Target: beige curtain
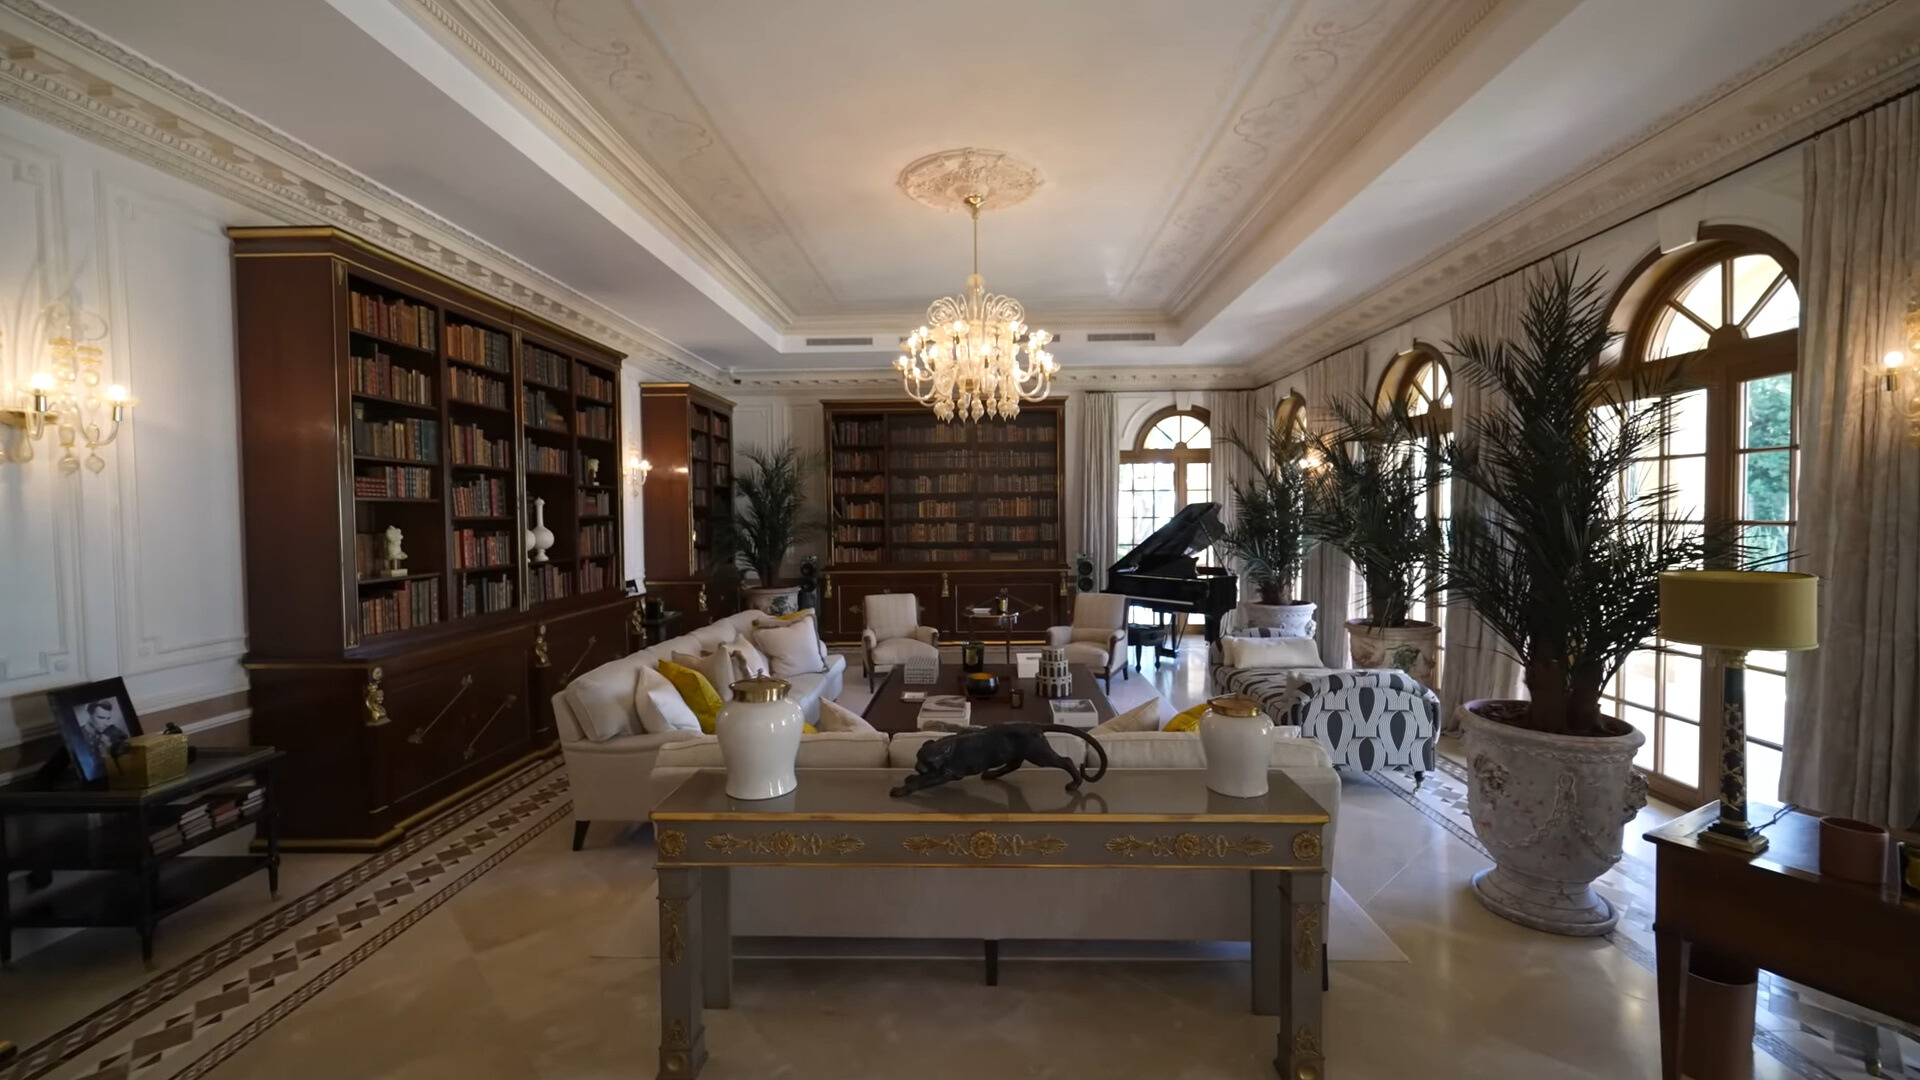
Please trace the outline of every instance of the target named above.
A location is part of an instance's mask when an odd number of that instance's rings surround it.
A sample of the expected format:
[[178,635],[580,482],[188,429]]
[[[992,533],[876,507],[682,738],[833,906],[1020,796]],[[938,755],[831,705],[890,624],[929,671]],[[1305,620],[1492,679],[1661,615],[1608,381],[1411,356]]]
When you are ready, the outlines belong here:
[[1907,425],[1873,370],[1885,353],[1904,344],[1903,320],[1914,298],[1920,182],[1920,98],[1909,95],[1814,138],[1806,154],[1804,253],[1802,259],[1803,346],[1799,377],[1802,467],[1797,541],[1801,568],[1822,577],[1820,649],[1791,655],[1782,798],[1814,809],[1883,824],[1906,825],[1920,812],[1920,448],[1907,443]]
[[1211,499],[1221,504],[1221,523],[1230,529],[1235,519],[1232,492],[1235,485],[1245,486],[1254,479],[1257,466],[1228,442],[1235,437],[1264,458],[1264,449],[1276,401],[1274,387],[1269,386],[1252,390],[1213,391],[1205,396],[1211,420],[1212,442]]
[[[1317,604],[1318,630],[1316,636],[1322,663],[1331,668],[1344,668],[1348,661],[1348,638],[1345,626],[1353,596],[1351,586],[1352,564],[1344,554],[1325,544],[1319,544],[1309,556],[1305,570],[1304,598]],[[1366,354],[1364,346],[1352,346],[1313,365],[1302,373],[1307,431],[1319,432],[1334,424],[1333,403],[1366,391]]]
[[[1447,610],[1440,694],[1443,706],[1443,727],[1456,729],[1455,711],[1460,704],[1477,699],[1510,699],[1524,696],[1520,665],[1468,603],[1450,602]],[[1520,338],[1529,269],[1496,280],[1451,302],[1452,336],[1448,349],[1469,335],[1495,340]],[[1456,438],[1469,437],[1474,419],[1486,414],[1497,403],[1493,393],[1481,389],[1467,371],[1459,370],[1460,358],[1449,355],[1453,396],[1453,429]],[[1456,519],[1486,513],[1485,498],[1465,484],[1453,485],[1451,513]]]
[[1080,548],[1093,560],[1095,580],[1103,586],[1105,573],[1116,559],[1118,454],[1115,431],[1115,406],[1112,392],[1088,391],[1082,395],[1082,414],[1079,426],[1080,452],[1084,496]]

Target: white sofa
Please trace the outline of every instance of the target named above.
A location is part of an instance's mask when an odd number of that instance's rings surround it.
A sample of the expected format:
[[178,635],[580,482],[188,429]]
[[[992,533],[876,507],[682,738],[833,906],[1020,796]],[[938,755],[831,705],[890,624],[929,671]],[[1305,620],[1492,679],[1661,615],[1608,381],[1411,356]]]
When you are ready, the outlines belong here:
[[[1158,873],[1129,870],[980,870],[849,868],[793,870],[743,867],[734,870],[731,892],[733,933],[745,937],[781,937],[1053,940],[1246,941],[1250,936],[1247,876],[1244,871]],[[910,769],[920,746],[939,733],[848,733],[805,737],[801,748],[800,768]],[[1099,736],[1111,769],[1170,768],[1195,770],[1194,783],[1203,784],[1204,757],[1195,733],[1133,732]],[[1276,736],[1271,764],[1324,806],[1332,818],[1323,835],[1332,858],[1341,784],[1324,750],[1315,741]],[[671,789],[698,769],[724,766],[716,739],[704,736],[663,749],[656,765],[655,789]],[[1098,759],[1072,735],[1049,735],[1057,750],[1078,746],[1090,763]],[[1097,781],[1083,790],[1098,793]]]
[[[644,822],[667,790],[653,781],[655,755],[663,746],[700,735],[684,731],[645,732],[634,702],[638,671],[676,653],[702,653],[736,637],[765,614],[751,609],[606,664],[578,676],[552,700],[565,765],[568,771],[576,822],[574,844],[577,851],[592,821]],[[845,657],[825,651],[825,672],[784,677],[792,686],[791,699],[799,703],[809,723],[818,719],[820,701],[837,699],[843,690]]]

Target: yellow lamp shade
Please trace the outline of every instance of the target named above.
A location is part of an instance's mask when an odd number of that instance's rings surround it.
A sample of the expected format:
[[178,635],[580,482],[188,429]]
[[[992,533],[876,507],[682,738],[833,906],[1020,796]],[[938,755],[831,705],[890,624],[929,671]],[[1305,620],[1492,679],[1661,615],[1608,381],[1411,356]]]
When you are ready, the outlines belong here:
[[1817,645],[1817,578],[1810,574],[1758,571],[1688,570],[1664,572],[1659,576],[1659,635],[1670,641],[1729,649],[1765,651],[1814,649]]

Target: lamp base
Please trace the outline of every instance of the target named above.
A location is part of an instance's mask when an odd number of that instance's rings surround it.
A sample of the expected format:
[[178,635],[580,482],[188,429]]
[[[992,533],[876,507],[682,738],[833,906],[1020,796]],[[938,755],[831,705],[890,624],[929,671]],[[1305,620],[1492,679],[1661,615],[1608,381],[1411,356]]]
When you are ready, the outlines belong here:
[[1734,849],[1750,855],[1762,853],[1768,848],[1769,842],[1766,836],[1757,828],[1746,822],[1733,821],[1722,818],[1715,821],[1698,834],[1699,840]]

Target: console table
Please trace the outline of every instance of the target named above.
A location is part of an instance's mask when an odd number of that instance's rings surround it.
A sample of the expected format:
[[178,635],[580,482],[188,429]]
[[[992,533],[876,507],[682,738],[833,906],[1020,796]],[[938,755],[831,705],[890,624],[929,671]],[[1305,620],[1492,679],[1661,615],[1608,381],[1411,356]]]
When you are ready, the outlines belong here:
[[1251,918],[1252,1012],[1281,1019],[1275,1069],[1285,1080],[1326,1080],[1320,1004],[1322,949],[1328,921],[1323,897],[1325,810],[1281,772],[1270,773],[1270,792],[1262,798],[1234,799],[1211,793],[1195,770],[1124,770],[1075,792],[1063,791],[1061,776],[1028,770],[991,783],[973,779],[896,800],[887,793],[901,775],[894,769],[803,770],[797,791],[769,801],[730,800],[720,770],[697,772],[652,812],[658,853],[661,1035],[658,1076],[663,1080],[692,1080],[708,1058],[701,1010],[728,1007],[731,993],[730,868],[847,866],[912,868],[1124,868],[1246,871]]

